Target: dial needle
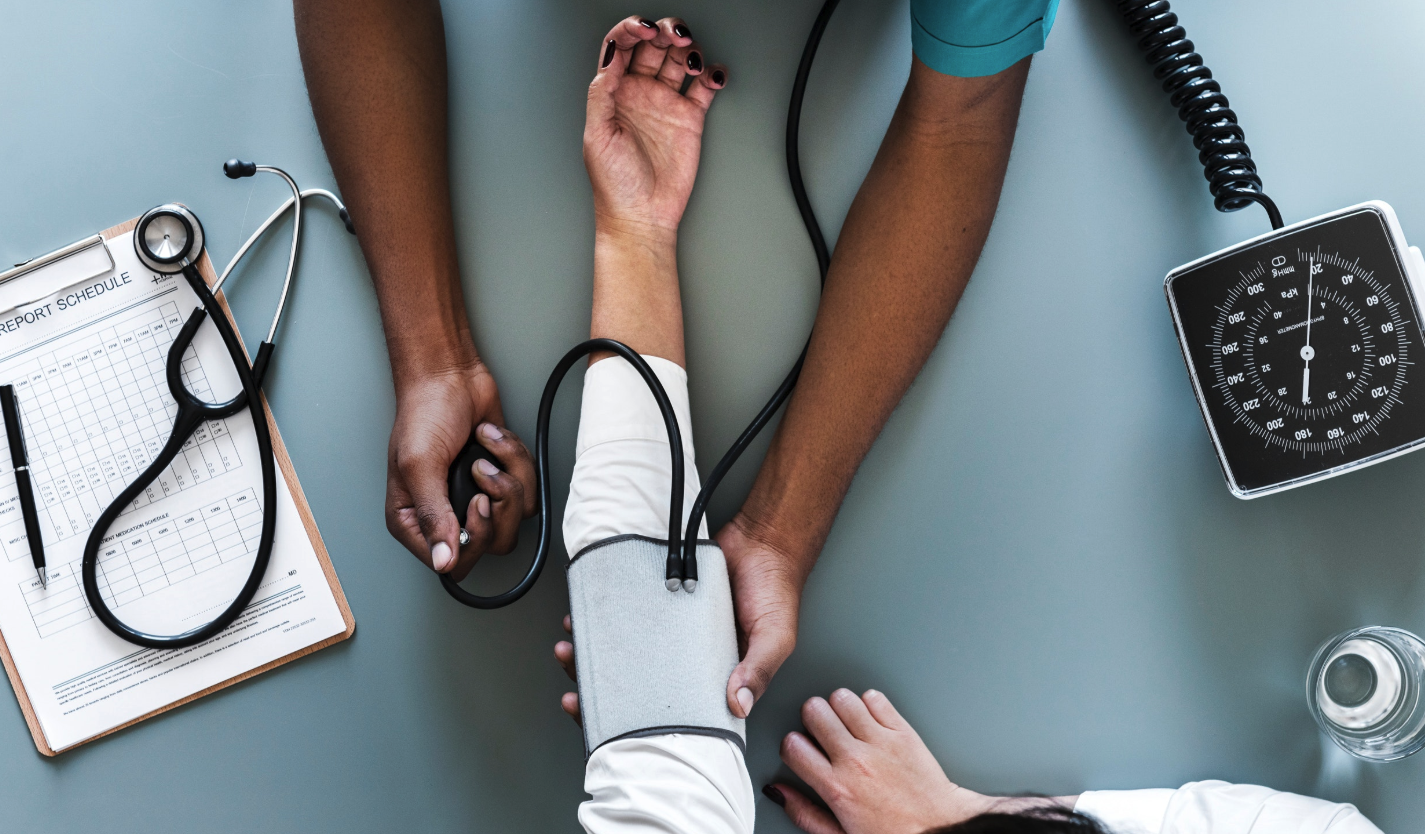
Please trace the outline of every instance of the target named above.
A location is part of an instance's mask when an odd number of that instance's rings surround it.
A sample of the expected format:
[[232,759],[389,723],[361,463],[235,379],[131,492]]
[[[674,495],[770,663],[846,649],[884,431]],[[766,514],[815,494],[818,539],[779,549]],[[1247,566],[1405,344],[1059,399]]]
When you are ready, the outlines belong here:
[[1308,295],[1306,307],[1306,343],[1300,351],[1300,355],[1305,361],[1302,386],[1302,405],[1310,405],[1309,389],[1310,373],[1310,362],[1314,355],[1314,350],[1310,344],[1310,339],[1312,319],[1314,260],[1309,260],[1308,269]]

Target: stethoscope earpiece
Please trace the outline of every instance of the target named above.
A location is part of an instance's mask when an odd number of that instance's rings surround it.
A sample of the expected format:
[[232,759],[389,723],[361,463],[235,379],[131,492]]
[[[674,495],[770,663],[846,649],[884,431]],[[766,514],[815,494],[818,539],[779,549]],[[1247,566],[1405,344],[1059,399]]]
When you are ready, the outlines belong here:
[[254,176],[257,172],[257,163],[247,162],[234,158],[224,163],[223,168],[225,175],[232,179],[236,179]]

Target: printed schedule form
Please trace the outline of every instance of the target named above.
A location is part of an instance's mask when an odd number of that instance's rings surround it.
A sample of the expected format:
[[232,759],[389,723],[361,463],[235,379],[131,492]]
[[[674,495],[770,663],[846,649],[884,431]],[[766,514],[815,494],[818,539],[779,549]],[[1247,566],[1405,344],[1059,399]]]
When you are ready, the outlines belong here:
[[[136,647],[112,634],[95,618],[83,594],[80,565],[86,540],[101,511],[144,469],[168,439],[177,407],[166,384],[168,347],[199,301],[182,276],[155,275],[134,256],[131,232],[106,241],[115,268],[0,316],[0,382],[16,386],[47,557],[47,588],[32,568],[9,451],[0,451],[0,630],[49,748],[65,749],[344,632],[346,621],[282,472],[278,473],[276,542],[263,583],[249,608],[226,630],[203,644],[175,651]],[[262,522],[261,468],[250,409],[227,419],[209,422],[186,443],[178,457],[115,521],[99,552],[98,579],[101,592],[116,615],[135,628],[158,634],[182,633],[205,623],[230,603],[251,570]],[[209,401],[227,400],[241,388],[214,326],[205,322],[184,360],[183,373],[190,390]]]

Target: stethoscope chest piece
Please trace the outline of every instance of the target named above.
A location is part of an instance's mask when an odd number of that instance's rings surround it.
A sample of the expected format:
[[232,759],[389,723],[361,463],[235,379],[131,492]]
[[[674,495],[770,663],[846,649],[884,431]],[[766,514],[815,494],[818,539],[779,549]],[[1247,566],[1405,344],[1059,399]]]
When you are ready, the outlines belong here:
[[193,212],[181,204],[169,203],[150,209],[139,219],[134,236],[135,251],[141,262],[153,271],[163,274],[175,274],[196,261],[204,246],[204,236],[202,224]]

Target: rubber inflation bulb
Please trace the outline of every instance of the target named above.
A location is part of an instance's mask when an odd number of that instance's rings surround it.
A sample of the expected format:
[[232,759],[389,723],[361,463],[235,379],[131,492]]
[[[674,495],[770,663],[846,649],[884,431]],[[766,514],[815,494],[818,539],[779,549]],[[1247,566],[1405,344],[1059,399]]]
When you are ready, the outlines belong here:
[[448,471],[447,487],[452,509],[461,525],[464,526],[470,503],[480,492],[473,475],[472,468],[477,460],[483,459],[496,462],[491,454],[472,433],[465,445],[452,463]]

